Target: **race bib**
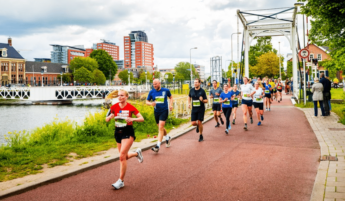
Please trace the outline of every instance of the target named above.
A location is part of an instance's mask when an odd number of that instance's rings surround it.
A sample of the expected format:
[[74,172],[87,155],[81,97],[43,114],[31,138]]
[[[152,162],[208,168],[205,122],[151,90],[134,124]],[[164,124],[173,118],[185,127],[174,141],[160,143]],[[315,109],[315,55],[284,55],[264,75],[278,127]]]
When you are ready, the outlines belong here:
[[271,92],[269,90],[265,90],[265,93],[268,94]]
[[280,86],[278,86],[278,90],[281,90],[283,88]]
[[193,100],[193,107],[200,107],[200,101],[198,100]]
[[262,98],[256,98],[256,101],[262,101]]
[[126,127],[127,126],[127,122],[126,121],[127,117],[122,117],[119,116],[115,117],[115,126],[118,127]]
[[230,100],[228,100],[224,102],[224,105],[230,105]]
[[234,98],[233,101],[238,101],[238,98]]
[[246,98],[249,98],[250,96],[250,94],[244,94],[245,99]]
[[155,100],[156,104],[163,104],[164,102],[164,96],[156,96]]
[[219,103],[219,98],[214,98],[214,102],[213,100],[214,103]]

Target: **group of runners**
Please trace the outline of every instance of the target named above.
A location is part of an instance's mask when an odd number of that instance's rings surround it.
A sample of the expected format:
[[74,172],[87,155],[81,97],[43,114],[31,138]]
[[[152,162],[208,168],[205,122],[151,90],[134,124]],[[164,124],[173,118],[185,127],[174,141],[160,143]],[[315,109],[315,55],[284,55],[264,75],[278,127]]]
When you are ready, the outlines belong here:
[[[213,99],[212,108],[216,125],[215,127],[220,127],[220,123],[225,126],[225,133],[228,134],[231,129],[231,123],[230,118],[233,113],[232,125],[235,125],[236,119],[236,112],[240,104],[240,99],[243,113],[244,129],[248,130],[247,119],[248,112],[251,124],[253,124],[253,115],[252,106],[254,106],[258,121],[259,127],[264,119],[264,97],[265,99],[266,111],[270,111],[270,106],[273,100],[282,101],[282,95],[281,93],[283,85],[280,80],[270,80],[266,78],[262,81],[259,79],[252,85],[247,77],[245,77],[239,91],[237,85],[231,86],[225,83],[222,90],[218,85],[217,81],[214,80],[210,92],[210,98]],[[138,161],[142,164],[143,160],[142,150],[139,147],[134,153],[129,151],[136,137],[133,127],[133,122],[143,122],[144,119],[140,113],[134,106],[127,102],[128,96],[128,92],[124,90],[119,90],[118,95],[119,102],[113,105],[110,109],[109,115],[107,115],[106,120],[108,122],[115,117],[115,138],[120,156],[120,177],[112,186],[116,189],[124,188],[124,179],[127,167],[127,160],[133,157],[137,157]],[[159,80],[155,79],[153,82],[154,89],[150,91],[147,97],[146,104],[154,107],[154,114],[158,130],[158,138],[156,146],[152,148],[152,151],[158,153],[164,138],[167,149],[171,144],[172,137],[168,136],[164,127],[169,114],[169,110],[172,111],[173,99],[169,89],[162,88]],[[201,82],[198,78],[194,80],[194,88],[191,89],[188,96],[188,106],[191,110],[191,124],[196,127],[196,132],[199,133],[199,142],[203,141],[203,123],[205,112],[205,104],[208,103],[207,95],[204,89],[201,88]],[[221,111],[223,111],[225,122],[222,120]],[[133,113],[137,118],[132,118]]]

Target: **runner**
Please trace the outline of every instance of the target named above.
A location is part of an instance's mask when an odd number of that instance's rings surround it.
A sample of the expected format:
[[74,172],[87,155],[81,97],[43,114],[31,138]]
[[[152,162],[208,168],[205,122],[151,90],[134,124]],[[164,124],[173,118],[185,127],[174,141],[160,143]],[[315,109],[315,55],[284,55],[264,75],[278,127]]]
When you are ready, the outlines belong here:
[[273,102],[274,98],[274,91],[275,85],[274,80],[270,79],[269,78],[269,83],[271,86],[270,92],[271,94],[271,104]]
[[258,121],[258,126],[260,126],[262,121],[264,120],[263,113],[264,113],[263,108],[263,102],[264,92],[262,88],[260,87],[258,82],[256,82],[255,85],[255,93],[253,97],[253,104],[257,114]]
[[252,95],[255,93],[254,88],[249,82],[248,84],[248,78],[246,77],[243,78],[244,83],[245,84],[241,85],[242,106],[243,115],[244,123],[244,129],[247,130],[247,111],[249,112],[250,120],[251,120],[251,124],[253,124],[252,113]]
[[236,117],[236,113],[238,108],[240,96],[240,93],[237,88],[237,87],[236,83],[234,86],[233,84],[233,89],[232,91],[234,98],[235,99],[231,100],[232,107],[233,109],[232,108],[233,112],[233,119],[232,123],[235,124]]
[[282,102],[282,94],[283,84],[282,84],[280,79],[278,79],[277,87],[278,95],[278,102],[279,104],[281,100]]
[[273,87],[273,95],[275,100],[277,101],[278,100],[277,95],[277,79],[273,79],[274,85],[273,83],[272,89]]
[[[162,88],[159,79],[155,79],[153,82],[153,87],[155,88],[151,90],[148,95],[146,102],[147,105],[150,105],[154,107],[154,112],[156,123],[159,129],[158,137],[158,141],[156,146],[152,148],[152,151],[157,152],[159,152],[160,146],[163,139],[163,136],[165,136],[166,143],[166,147],[170,147],[171,142],[172,138],[171,137],[167,135],[166,129],[164,127],[169,114],[169,109],[172,110],[173,100],[172,96],[169,89],[165,88]],[[167,97],[169,97],[170,101],[170,105],[168,109],[168,104]]]
[[[117,147],[120,154],[120,177],[117,182],[111,185],[116,189],[124,188],[124,177],[126,172],[127,166],[127,160],[133,157],[137,157],[140,163],[144,162],[143,161],[142,151],[139,147],[134,153],[129,151],[132,145],[134,140],[136,139],[133,127],[133,121],[139,122],[143,122],[144,119],[137,109],[129,103],[127,103],[128,96],[128,92],[123,90],[118,90],[118,98],[119,102],[115,104],[110,108],[111,114],[106,117],[106,122],[108,122],[115,117],[115,132],[114,136],[117,143]],[[131,118],[133,113],[137,118]]]
[[191,100],[193,101],[192,102],[191,122],[193,126],[197,126],[196,129],[197,134],[200,130],[200,133],[199,142],[203,141],[203,134],[202,136],[203,130],[203,126],[202,121],[204,120],[205,108],[204,104],[208,102],[207,98],[206,93],[200,86],[200,82],[201,82],[199,78],[194,79],[194,88],[191,89],[189,93],[188,103],[188,107],[191,108]]
[[234,100],[233,93],[228,91],[228,87],[229,88],[227,84],[224,84],[224,92],[221,93],[220,98],[220,102],[222,103],[222,107],[226,120],[226,126],[225,133],[228,134],[228,131],[231,130],[230,118],[232,110],[232,107],[231,100]]
[[268,80],[266,80],[265,89],[265,99],[266,111],[270,111],[271,99],[271,85],[270,85]]
[[215,80],[213,80],[213,87],[210,91],[210,98],[213,98],[213,102],[212,109],[214,116],[214,118],[217,123],[215,127],[219,127],[218,117],[220,120],[222,125],[224,124],[223,119],[221,117],[221,112],[220,114],[221,109],[221,105],[219,101],[220,94],[222,93],[222,89],[219,87],[217,87],[217,81]]

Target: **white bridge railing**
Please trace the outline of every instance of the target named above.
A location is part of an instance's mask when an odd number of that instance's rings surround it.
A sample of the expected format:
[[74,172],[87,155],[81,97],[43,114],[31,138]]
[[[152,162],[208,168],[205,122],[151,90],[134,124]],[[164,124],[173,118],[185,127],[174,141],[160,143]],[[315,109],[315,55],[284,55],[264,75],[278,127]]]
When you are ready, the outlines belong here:
[[0,99],[17,99],[37,101],[43,101],[64,100],[84,99],[89,98],[102,98],[104,93],[105,96],[111,92],[115,90],[123,89],[129,92],[146,91],[145,86],[137,86],[75,86],[53,87],[26,87],[10,88],[0,87]]

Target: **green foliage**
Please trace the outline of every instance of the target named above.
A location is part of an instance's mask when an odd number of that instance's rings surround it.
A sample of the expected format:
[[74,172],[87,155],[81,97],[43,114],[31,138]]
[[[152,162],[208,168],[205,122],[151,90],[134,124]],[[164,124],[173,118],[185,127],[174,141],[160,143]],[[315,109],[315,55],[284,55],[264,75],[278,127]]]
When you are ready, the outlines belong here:
[[263,77],[267,76],[269,77],[273,77],[279,74],[279,59],[277,55],[273,52],[269,52],[263,54],[259,57],[256,65],[255,66],[251,66],[251,70],[252,74],[259,77]]
[[98,69],[98,64],[96,60],[92,58],[88,57],[75,57],[70,63],[70,69],[74,72],[76,70],[81,69],[79,68],[83,67],[92,72],[96,69]]
[[292,61],[287,61],[287,75],[286,73],[287,78],[291,78],[293,75],[293,68],[292,64],[293,66]]
[[274,47],[273,46],[271,42],[272,37],[270,36],[267,36],[265,37],[254,38],[257,39],[257,43],[253,46],[250,46],[249,55],[249,63],[251,66],[255,66],[258,62],[257,60],[262,54],[270,52],[275,52],[273,53],[277,54],[277,50],[272,48]]
[[[121,79],[122,83],[128,84],[128,71],[126,70],[122,70],[118,75],[119,78]],[[134,73],[130,72],[130,79],[132,83],[134,76],[133,78],[133,74]]]
[[114,77],[116,75],[117,71],[117,66],[113,59],[105,50],[100,49],[98,50],[93,50],[91,54],[90,53],[90,57],[96,60],[98,64],[99,68],[99,70],[101,70],[106,77],[110,77],[110,76]]
[[[72,74],[70,73],[64,73],[62,76],[62,81],[65,82],[69,83],[72,79]],[[59,75],[61,74],[57,75],[57,78],[60,82],[61,80],[61,75]]]
[[92,82],[93,78],[93,74],[90,71],[83,67],[79,68],[79,69],[75,71],[74,76],[75,80],[77,80],[82,83],[88,82]]
[[191,67],[192,67],[192,72],[194,77],[199,78],[199,76],[194,67],[194,65],[191,65],[190,67],[190,63],[188,62],[179,62],[175,67],[176,74],[177,73],[180,77],[182,74],[183,78],[184,79],[189,80],[190,78],[190,73],[191,75],[190,68]]
[[[169,72],[167,72],[166,74],[165,72],[164,79],[168,82],[172,82],[173,80],[173,74]],[[165,78],[165,76],[168,76],[168,78]]]
[[320,46],[324,45],[329,47],[331,56],[334,61],[334,66],[331,68],[336,68],[336,70],[345,70],[345,65],[343,65],[345,62],[345,39],[344,28],[345,20],[344,16],[345,12],[345,5],[343,1],[325,0],[298,0],[303,2],[307,2],[305,6],[302,6],[302,12],[313,19],[310,20],[311,26],[309,37],[312,43],[314,43]]
[[158,71],[154,71],[153,74],[155,79],[159,79],[160,77],[160,72]]
[[105,84],[106,78],[102,71],[101,71],[97,69],[95,69],[92,74],[93,74],[93,83],[96,83],[97,85],[101,85]]
[[[140,81],[144,83],[146,82],[146,75],[144,71],[142,71],[139,76]],[[152,80],[152,74],[151,73],[147,71],[147,79],[148,81]],[[128,80],[128,77],[127,78]]]

